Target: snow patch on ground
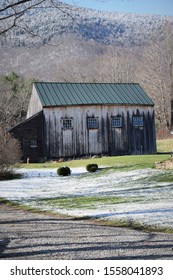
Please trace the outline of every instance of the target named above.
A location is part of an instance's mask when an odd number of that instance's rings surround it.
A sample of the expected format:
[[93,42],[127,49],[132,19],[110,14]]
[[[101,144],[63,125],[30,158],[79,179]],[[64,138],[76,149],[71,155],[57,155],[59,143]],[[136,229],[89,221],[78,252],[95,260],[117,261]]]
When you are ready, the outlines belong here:
[[[56,169],[22,169],[18,171],[23,174],[23,178],[11,181],[0,181],[0,196],[23,204],[41,208],[44,210],[49,210],[60,213],[72,215],[79,217],[86,216],[95,217],[108,220],[124,220],[133,221],[148,225],[169,227],[167,228],[173,228],[173,183],[158,183],[153,180],[153,176],[164,174],[164,171],[151,169],[127,171],[121,172],[113,170],[108,170],[104,172],[88,173],[85,168],[71,168],[72,172],[71,176],[63,177],[57,175]],[[59,198],[80,197],[103,197],[108,198],[104,203],[97,203],[92,207],[82,208],[74,205],[72,208],[64,207],[42,201],[43,198]],[[126,198],[126,203],[110,203],[108,197]]]

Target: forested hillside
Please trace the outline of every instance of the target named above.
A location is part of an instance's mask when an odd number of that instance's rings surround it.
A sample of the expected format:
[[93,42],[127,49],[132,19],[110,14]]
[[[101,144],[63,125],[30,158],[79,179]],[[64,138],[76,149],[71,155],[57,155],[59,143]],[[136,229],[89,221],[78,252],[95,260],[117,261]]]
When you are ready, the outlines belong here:
[[12,46],[27,46],[27,47],[44,45],[46,43],[50,43],[57,42],[57,39],[63,34],[74,34],[78,37],[88,40],[94,39],[93,40],[106,44],[113,44],[119,46],[143,46],[147,44],[149,39],[155,41],[162,38],[162,26],[164,21],[164,17],[155,15],[145,15],[127,14],[103,12],[90,9],[80,8],[73,6],[63,4],[58,1],[53,1],[58,5],[52,5],[51,1],[47,0],[40,4],[40,6],[36,8],[30,9],[21,17],[17,24],[20,28],[11,29],[8,33],[8,35],[1,38],[1,46],[8,44]]
[[[153,100],[155,104],[157,127],[169,131],[172,129],[171,109],[171,103],[173,92],[173,18],[169,18],[153,15],[139,15],[101,12],[89,9],[84,9],[66,5],[54,0],[58,4],[52,6],[52,1],[46,0],[38,8],[30,9],[19,18],[17,26],[0,36],[0,49],[1,55],[0,66],[1,83],[1,94],[5,95],[9,90],[13,96],[13,91],[9,85],[9,75],[16,76],[17,82],[22,81],[30,81],[33,79],[45,81],[88,82],[139,82],[144,88]],[[15,115],[11,111],[11,126],[20,120],[20,114]],[[25,104],[21,117],[25,117],[28,99],[28,97],[23,99]],[[24,89],[20,88],[20,97],[23,90],[24,96],[29,96]],[[1,1],[4,6],[6,1]],[[14,71],[16,74],[9,74]],[[17,102],[21,101],[19,97]],[[0,116],[2,121],[2,112]]]

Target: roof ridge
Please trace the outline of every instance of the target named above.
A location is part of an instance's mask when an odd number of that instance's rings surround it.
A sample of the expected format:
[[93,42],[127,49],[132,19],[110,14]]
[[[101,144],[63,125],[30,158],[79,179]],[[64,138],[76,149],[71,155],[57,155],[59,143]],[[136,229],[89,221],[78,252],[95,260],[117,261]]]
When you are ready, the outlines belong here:
[[141,85],[137,82],[116,82],[118,83],[112,82],[101,82],[103,83],[97,82],[99,83],[95,82],[84,82],[86,83],[82,82],[44,82],[46,81],[42,82],[36,81],[38,82],[34,82],[34,84],[40,83],[41,84],[47,83],[48,84],[69,84],[67,85],[72,84],[84,84],[82,85],[89,84],[93,84],[91,85],[97,84],[95,85],[102,84],[100,85],[108,84],[112,84],[110,85],[115,84],[115,85],[118,84],[116,85],[121,84],[128,84]]

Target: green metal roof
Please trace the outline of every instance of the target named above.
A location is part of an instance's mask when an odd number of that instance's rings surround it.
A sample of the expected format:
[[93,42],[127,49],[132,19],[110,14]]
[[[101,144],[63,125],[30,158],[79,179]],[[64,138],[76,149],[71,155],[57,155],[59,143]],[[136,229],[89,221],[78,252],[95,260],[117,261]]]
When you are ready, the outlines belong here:
[[148,105],[152,106],[154,105],[152,101],[140,86],[139,84],[133,83],[54,83],[42,82],[38,82],[34,84],[37,92],[43,106],[43,107],[56,106],[61,106],[84,105],[108,104],[112,105],[114,104],[125,105]]

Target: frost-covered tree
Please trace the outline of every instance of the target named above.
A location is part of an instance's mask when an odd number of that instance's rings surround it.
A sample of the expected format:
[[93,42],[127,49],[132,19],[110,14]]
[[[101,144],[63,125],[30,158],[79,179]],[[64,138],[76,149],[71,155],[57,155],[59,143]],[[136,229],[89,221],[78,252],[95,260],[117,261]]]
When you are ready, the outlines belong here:
[[35,30],[33,30],[31,20],[29,23],[28,20],[27,15],[33,15],[39,11],[40,10],[41,12],[45,10],[55,9],[62,13],[63,14],[67,14],[65,15],[70,16],[70,9],[68,5],[65,5],[61,2],[57,0],[7,0],[2,0],[0,4],[0,35],[4,35],[13,29],[22,30],[22,32],[26,32],[32,36],[42,36]]

